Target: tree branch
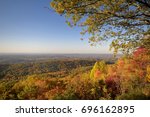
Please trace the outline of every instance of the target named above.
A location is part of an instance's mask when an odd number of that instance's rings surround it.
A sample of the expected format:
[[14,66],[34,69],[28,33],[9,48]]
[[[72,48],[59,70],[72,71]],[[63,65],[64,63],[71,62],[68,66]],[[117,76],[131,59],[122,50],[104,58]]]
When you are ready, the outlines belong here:
[[135,0],[138,2],[144,5],[145,6],[150,8],[150,3],[146,1],[149,1],[147,0],[143,0],[145,1],[141,0]]

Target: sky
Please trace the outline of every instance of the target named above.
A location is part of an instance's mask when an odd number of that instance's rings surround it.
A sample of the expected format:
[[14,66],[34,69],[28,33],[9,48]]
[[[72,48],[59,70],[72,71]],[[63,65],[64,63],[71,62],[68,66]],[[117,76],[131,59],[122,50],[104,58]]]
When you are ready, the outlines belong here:
[[91,47],[89,43],[88,42],[88,38],[83,41],[79,39],[83,36],[81,36],[80,33],[81,29],[78,27],[74,27],[72,28],[68,26],[65,22],[65,18],[50,10],[44,7],[50,7],[50,0],[0,0],[0,53],[96,53],[100,54],[107,53],[111,53],[109,50],[109,44],[105,44],[102,46]]

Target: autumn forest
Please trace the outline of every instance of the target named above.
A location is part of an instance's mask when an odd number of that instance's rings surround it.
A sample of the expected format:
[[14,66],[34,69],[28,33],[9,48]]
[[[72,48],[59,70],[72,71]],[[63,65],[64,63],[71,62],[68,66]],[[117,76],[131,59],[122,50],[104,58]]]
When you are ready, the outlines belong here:
[[110,50],[114,52],[111,54],[35,54],[31,55],[27,54],[18,55],[14,54],[0,54],[0,99],[3,100],[65,100],[149,100],[150,98],[150,0],[70,0],[51,0],[49,9],[61,17],[65,17],[67,23],[71,28],[78,27],[82,28],[81,35],[81,40],[88,39],[89,46],[101,46],[105,42],[110,42]]

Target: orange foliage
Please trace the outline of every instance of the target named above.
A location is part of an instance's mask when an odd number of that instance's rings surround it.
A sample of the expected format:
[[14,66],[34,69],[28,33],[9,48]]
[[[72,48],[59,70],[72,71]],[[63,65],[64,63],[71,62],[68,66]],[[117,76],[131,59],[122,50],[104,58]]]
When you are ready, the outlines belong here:
[[94,78],[102,77],[101,76],[101,71],[100,70],[96,70],[94,74]]

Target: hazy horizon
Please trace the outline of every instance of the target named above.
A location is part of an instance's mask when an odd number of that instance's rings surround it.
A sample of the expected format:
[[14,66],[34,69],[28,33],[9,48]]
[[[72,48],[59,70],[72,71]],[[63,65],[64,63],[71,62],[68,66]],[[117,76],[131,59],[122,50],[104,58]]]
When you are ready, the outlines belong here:
[[105,55],[109,54],[107,55],[113,55],[113,53],[13,53],[15,52],[11,53],[1,53],[0,51],[0,55],[5,54],[30,54],[28,55],[33,54],[49,54],[52,55],[50,54],[54,55],[52,54],[56,55],[54,54],[58,55],[69,54],[92,54],[101,55],[105,54],[103,55],[107,54]]

